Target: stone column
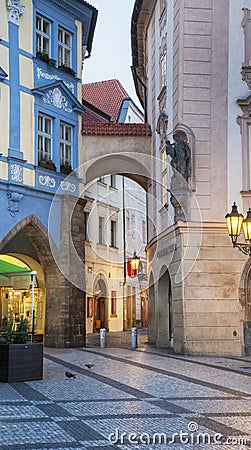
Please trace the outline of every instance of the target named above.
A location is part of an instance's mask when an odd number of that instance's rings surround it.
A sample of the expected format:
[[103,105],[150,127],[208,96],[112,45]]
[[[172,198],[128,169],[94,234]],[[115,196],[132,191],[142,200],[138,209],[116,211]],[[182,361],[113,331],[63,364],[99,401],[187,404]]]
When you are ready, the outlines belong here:
[[78,199],[77,204],[75,197],[64,195],[61,198],[61,210],[60,243],[59,250],[54,249],[57,259],[58,267],[55,263],[50,267],[46,268],[45,273],[47,295],[46,310],[45,346],[66,348],[71,347],[80,347],[85,345],[86,333],[86,315],[85,270],[84,263],[85,259],[84,208],[86,203],[83,199]]

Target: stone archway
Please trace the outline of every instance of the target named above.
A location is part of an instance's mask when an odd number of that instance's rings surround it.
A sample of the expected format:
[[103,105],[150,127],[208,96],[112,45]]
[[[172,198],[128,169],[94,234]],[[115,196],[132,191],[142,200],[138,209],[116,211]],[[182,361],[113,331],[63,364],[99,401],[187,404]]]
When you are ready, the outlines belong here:
[[[13,227],[0,243],[0,252],[4,253],[6,248],[10,245],[13,239],[21,232],[28,239],[38,258],[38,261],[42,268],[45,280],[46,296],[45,329],[44,342],[46,346],[63,348],[74,347],[79,347],[85,345],[85,292],[70,283],[56,265],[51,251],[48,232],[43,224],[33,215],[29,215]],[[67,218],[73,229],[72,237],[73,243],[80,257],[84,262],[84,235],[82,213],[83,215],[83,205],[80,200],[76,205],[73,214],[71,218]],[[66,219],[65,215],[68,209],[67,204],[70,200],[68,197],[62,198],[61,220],[60,223],[64,223]],[[62,257],[64,249],[60,241],[60,250],[62,247]],[[22,255],[22,249],[20,248],[18,253]],[[62,232],[61,239],[65,238]]]
[[241,307],[241,320],[243,324],[243,344],[244,348],[243,351],[244,355],[251,355],[251,259],[249,259],[246,264],[243,271],[241,279],[239,294],[239,299]]
[[157,334],[157,343],[158,347],[168,348],[172,346],[173,335],[172,312],[172,296],[171,281],[170,277],[169,272],[166,266],[163,266],[160,272],[160,276],[158,284],[158,311]]

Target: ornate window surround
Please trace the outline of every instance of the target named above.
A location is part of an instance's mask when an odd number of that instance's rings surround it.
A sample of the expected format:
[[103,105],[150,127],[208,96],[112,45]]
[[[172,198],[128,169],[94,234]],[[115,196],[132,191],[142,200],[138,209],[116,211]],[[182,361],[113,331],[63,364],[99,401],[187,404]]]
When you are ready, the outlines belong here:
[[243,115],[237,117],[237,122],[240,126],[241,135],[242,141],[242,166],[243,184],[242,191],[250,191],[251,187],[251,95],[244,99],[238,99],[237,102],[243,113]]
[[241,74],[242,74],[242,78],[247,84],[250,90],[251,88],[251,10],[247,8],[242,8],[244,12],[244,16],[242,21],[241,24],[243,29],[244,37],[244,61],[242,65],[242,69]]

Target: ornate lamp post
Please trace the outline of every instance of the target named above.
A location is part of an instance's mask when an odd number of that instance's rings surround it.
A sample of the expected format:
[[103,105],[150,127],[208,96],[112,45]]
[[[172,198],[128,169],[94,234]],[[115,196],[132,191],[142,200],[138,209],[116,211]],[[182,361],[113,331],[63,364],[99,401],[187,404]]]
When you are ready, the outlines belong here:
[[[236,247],[246,255],[251,256],[251,209],[248,210],[245,220],[244,219],[243,214],[239,213],[237,207],[236,203],[234,202],[231,213],[226,214],[225,218],[226,218],[228,229],[229,235],[231,238],[234,249]],[[238,243],[237,240],[240,235],[242,229],[245,239],[245,243]]]
[[135,276],[137,274],[139,267],[140,262],[140,258],[136,255],[136,251],[135,250],[133,256],[130,260],[131,268],[134,272]]

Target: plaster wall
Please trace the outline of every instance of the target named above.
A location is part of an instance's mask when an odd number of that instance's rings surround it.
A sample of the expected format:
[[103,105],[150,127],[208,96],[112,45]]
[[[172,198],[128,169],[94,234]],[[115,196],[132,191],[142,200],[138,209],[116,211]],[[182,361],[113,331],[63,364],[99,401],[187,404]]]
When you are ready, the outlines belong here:
[[237,117],[243,115],[242,111],[235,100],[242,98],[247,98],[250,94],[247,84],[242,80],[241,71],[244,60],[244,36],[243,29],[241,25],[244,15],[242,8],[250,8],[250,2],[246,0],[241,0],[238,4],[238,9],[234,0],[230,0],[229,5],[229,21],[230,25],[229,32],[229,57],[228,104],[228,210],[235,200],[239,206],[239,210],[245,212],[242,198],[240,191],[244,189],[242,174],[243,170],[242,164],[247,164],[247,161],[243,160],[241,138],[241,131],[240,126],[237,122]]
[[[78,31],[77,32],[77,75],[81,80],[82,74],[82,24],[81,22],[76,20],[75,23],[76,27]],[[79,92],[78,98],[80,102],[82,98],[82,91],[81,89],[81,95]]]
[[[3,83],[0,83],[0,120],[1,124],[5,124],[8,123],[10,111],[9,94],[9,86]],[[9,140],[9,131],[7,126],[3,126],[2,128],[1,126],[0,141],[0,151],[4,156],[8,156]]]
[[8,180],[8,164],[4,162],[1,161],[0,164],[0,178],[4,180]]
[[33,89],[34,87],[34,82],[33,65],[33,61],[31,58],[21,55],[20,56],[20,84],[26,87],[26,88]]
[[33,53],[33,2],[29,0],[22,0],[22,5],[26,6],[25,7],[24,14],[20,19],[20,24],[19,43],[20,47],[23,51],[28,52],[31,56]]
[[35,162],[34,160],[35,154],[34,150],[35,146],[34,117],[34,97],[29,94],[20,91],[20,104],[22,113],[20,117],[20,143],[21,149],[24,153],[24,157],[28,162],[34,164]]
[[24,184],[31,186],[35,186],[35,174],[34,170],[26,168],[24,168],[23,174],[23,178]]
[[[192,268],[186,275],[184,282],[184,310],[186,322],[185,341],[185,346],[184,350],[186,354],[234,355],[239,356],[243,354],[243,324],[244,318],[239,300],[239,288],[242,272],[246,262],[246,257],[240,252],[231,248],[224,224],[216,223],[204,226],[200,250]],[[191,246],[186,248],[186,236],[183,234],[183,252],[191,252]]]
[[8,48],[3,45],[0,45],[0,55],[1,67],[7,74],[7,80],[9,77],[9,52]]

